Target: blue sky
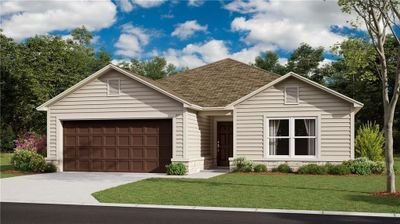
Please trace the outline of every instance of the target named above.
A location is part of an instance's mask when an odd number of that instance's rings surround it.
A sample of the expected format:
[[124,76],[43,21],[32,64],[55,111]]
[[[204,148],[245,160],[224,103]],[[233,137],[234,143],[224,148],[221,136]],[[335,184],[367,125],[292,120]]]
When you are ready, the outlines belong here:
[[[97,48],[104,47],[112,54],[115,62],[132,58],[146,59],[156,55],[165,57],[167,61],[179,67],[183,66],[194,67],[229,57],[248,63],[253,61],[256,56],[268,49],[277,52],[281,58],[280,62],[285,63],[290,52],[304,42],[308,43],[314,47],[322,46],[327,49],[334,44],[345,39],[354,32],[345,21],[355,19],[349,15],[341,13],[336,1],[263,1],[259,0],[211,1],[194,0],[186,1],[121,0],[73,1],[49,1],[36,2],[6,1],[1,1],[1,27],[6,35],[20,41],[38,34],[49,34],[60,35],[68,39],[68,33],[75,27],[84,25],[92,31],[95,37],[92,44]],[[325,63],[333,59],[327,52]]]

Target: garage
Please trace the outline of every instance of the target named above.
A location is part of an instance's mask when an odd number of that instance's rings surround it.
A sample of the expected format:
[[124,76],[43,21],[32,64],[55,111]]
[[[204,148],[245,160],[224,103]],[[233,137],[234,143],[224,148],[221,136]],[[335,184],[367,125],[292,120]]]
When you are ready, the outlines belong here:
[[86,171],[109,172],[165,172],[165,166],[171,162],[172,154],[172,123],[170,119],[165,119],[161,120],[102,120],[80,121],[63,121],[63,167],[64,171]]

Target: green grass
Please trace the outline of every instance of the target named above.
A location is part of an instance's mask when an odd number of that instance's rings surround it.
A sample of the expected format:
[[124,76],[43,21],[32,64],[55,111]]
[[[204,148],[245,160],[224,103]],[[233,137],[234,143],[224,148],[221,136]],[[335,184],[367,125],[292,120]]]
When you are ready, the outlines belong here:
[[[344,211],[385,212],[400,213],[400,198],[377,197],[371,196],[370,192],[385,191],[385,176],[328,176],[284,175],[244,174],[232,173],[208,179],[172,179],[154,178],[124,185],[94,193],[93,195],[99,202],[114,203],[127,203],[202,206],[262,208],[293,209]],[[400,189],[400,180],[396,186]]]
[[3,171],[12,170],[13,170],[13,168],[10,162],[12,154],[12,153],[1,152],[0,155],[0,178],[14,177],[15,176],[25,175],[27,174],[19,173],[6,173]]

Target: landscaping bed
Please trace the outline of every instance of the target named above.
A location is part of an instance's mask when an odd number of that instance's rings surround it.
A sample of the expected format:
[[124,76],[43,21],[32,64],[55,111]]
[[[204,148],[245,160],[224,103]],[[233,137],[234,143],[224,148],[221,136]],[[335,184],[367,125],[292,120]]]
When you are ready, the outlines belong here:
[[22,175],[31,174],[31,172],[26,172],[14,170],[10,162],[12,154],[13,153],[1,152],[0,155],[0,178],[5,178],[9,177],[18,176]]

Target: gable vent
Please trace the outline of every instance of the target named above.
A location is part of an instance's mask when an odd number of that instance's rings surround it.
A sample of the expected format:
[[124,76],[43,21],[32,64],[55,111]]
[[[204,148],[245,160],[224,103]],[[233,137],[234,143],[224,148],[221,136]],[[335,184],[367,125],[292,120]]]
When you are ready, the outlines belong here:
[[285,104],[298,104],[299,98],[299,88],[297,87],[286,87],[285,90]]
[[116,96],[120,94],[120,80],[108,80],[108,95],[111,96]]

